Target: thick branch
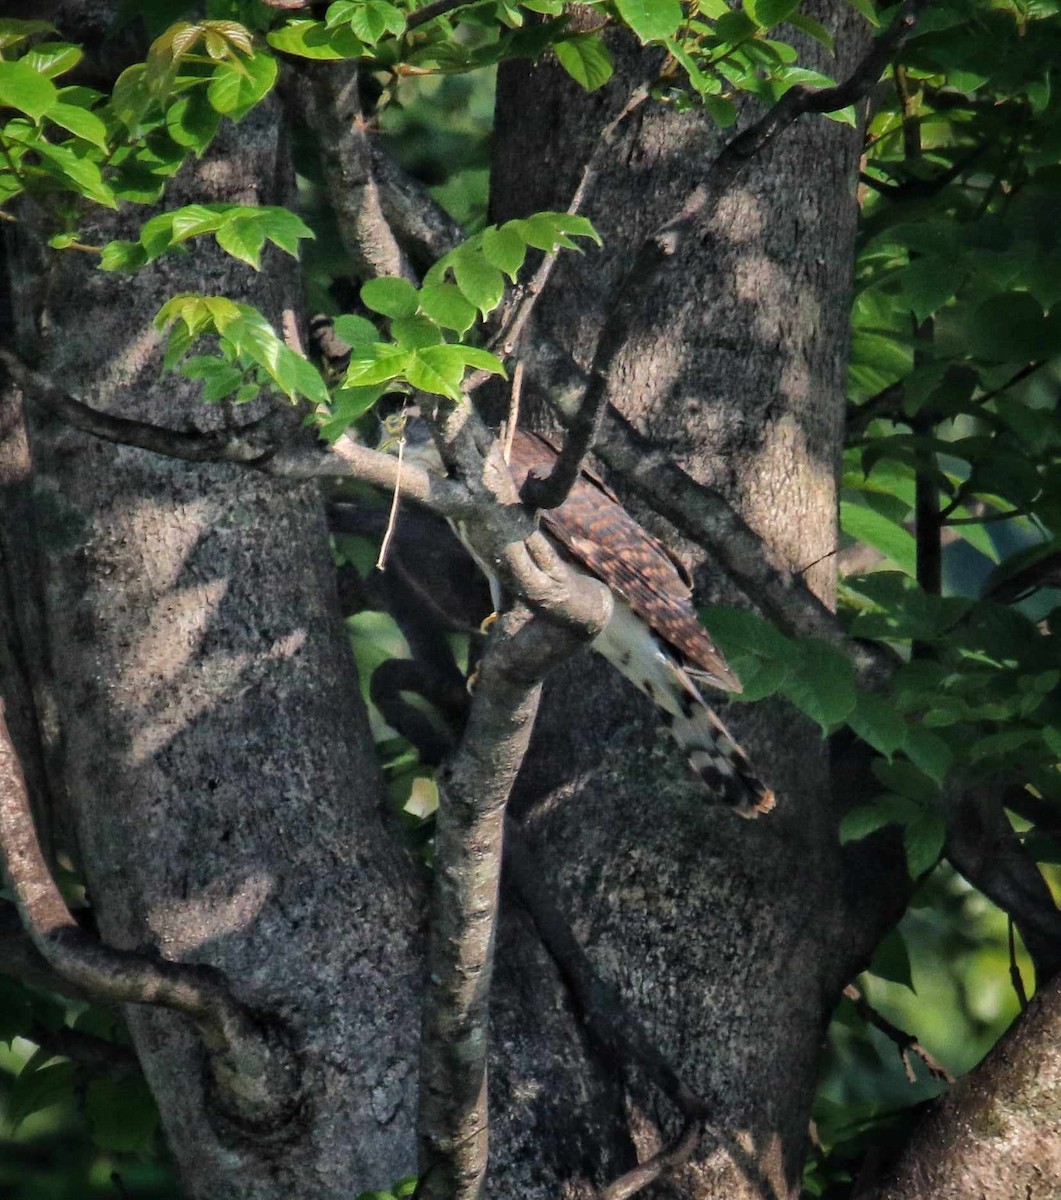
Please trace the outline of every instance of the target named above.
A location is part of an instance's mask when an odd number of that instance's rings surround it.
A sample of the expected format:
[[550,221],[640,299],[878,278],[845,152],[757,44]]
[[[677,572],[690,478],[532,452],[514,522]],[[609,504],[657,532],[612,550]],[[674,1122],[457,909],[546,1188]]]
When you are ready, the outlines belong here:
[[953,866],[971,883],[1012,917],[1034,964],[1040,987],[1061,970],[1061,915],[1044,878],[1015,835],[997,796],[983,790],[972,790],[952,803],[948,814],[946,854]]
[[425,186],[411,176],[393,159],[380,139],[371,142],[373,172],[379,191],[384,215],[400,244],[413,261],[424,269],[459,245],[466,237],[464,230],[436,201]]
[[993,1200],[1049,1200],[1061,1194],[1061,1008],[1061,981],[1060,977],[1044,988],[979,1066],[962,1078],[922,1123],[887,1178],[860,1195],[860,1200],[967,1200],[972,1196]]
[[800,84],[791,88],[763,117],[732,140],[722,153],[713,170],[722,162],[727,171],[732,169],[729,160],[747,160],[761,152],[776,136],[802,115],[808,113],[830,113],[860,102],[877,83],[886,67],[912,30],[927,0],[906,0],[890,27],[875,40],[870,50],[847,79],[837,86],[828,88],[810,88]]
[[102,412],[71,397],[46,376],[32,368],[10,351],[0,346],[0,362],[30,400],[73,427],[115,444],[128,445],[184,461],[230,463],[252,467],[273,477],[300,480],[316,478],[351,479],[367,482],[389,492],[400,484],[401,495],[447,517],[465,516],[471,506],[465,488],[413,465],[405,464],[399,480],[396,460],[390,455],[373,451],[346,436],[330,446],[314,443],[277,445],[270,435],[277,430],[268,420],[247,430],[204,433],[179,431]]
[[364,280],[383,275],[401,276],[416,282],[415,274],[404,256],[386,220],[374,174],[369,131],[361,107],[356,63],[328,63],[297,60],[289,68],[292,84],[283,90],[292,116],[307,123],[319,147],[324,176],[335,212],[344,246],[353,259],[355,273]]
[[435,879],[427,984],[423,1015],[419,1132],[421,1184],[417,1194],[427,1200],[472,1200],[479,1195],[487,1163],[487,1032],[505,807],[528,745],[540,695],[541,681],[551,666],[577,649],[578,638],[520,609],[499,618],[483,659],[466,731],[456,754],[439,773],[440,805],[436,825]]
[[232,995],[221,973],[204,965],[179,964],[106,947],[81,930],[70,914],[43,858],[34,828],[25,781],[0,700],[0,864],[32,943],[51,969],[92,996],[105,1001],[160,1005],[189,1017],[200,1031],[220,1103],[227,1115],[242,1124],[274,1130],[291,1118],[299,1105],[301,1086],[295,1056],[283,1038],[266,1026]]

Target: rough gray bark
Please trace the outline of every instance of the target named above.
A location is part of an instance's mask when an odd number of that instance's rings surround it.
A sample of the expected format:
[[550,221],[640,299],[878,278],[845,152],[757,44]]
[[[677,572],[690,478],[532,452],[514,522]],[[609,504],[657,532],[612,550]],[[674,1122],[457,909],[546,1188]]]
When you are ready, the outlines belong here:
[[1056,979],[1032,1000],[1027,1010],[979,1066],[962,1079],[917,1131],[896,1165],[878,1185],[860,1193],[867,1200],[991,1200],[1048,1200],[1061,1194],[1061,982]]
[[[548,688],[520,791],[545,874],[602,974],[612,981],[684,1080],[709,1104],[714,1133],[660,1195],[730,1198],[797,1195],[821,1037],[840,985],[862,962],[892,906],[848,908],[825,750],[814,730],[781,706],[730,707],[728,715],[780,798],[777,813],[750,826],[704,805],[670,747],[654,742],[649,708],[597,663],[583,658]],[[610,399],[658,446],[665,446],[693,476],[718,488],[781,557],[799,569],[830,553],[837,543],[835,481],[841,438],[847,295],[855,223],[854,182],[859,140],[852,130],[811,116],[789,131],[749,171],[702,226],[675,278],[640,299],[640,318],[612,376]],[[562,262],[536,316],[540,327],[587,365],[603,314],[640,240],[681,206],[720,143],[705,119],[646,105],[635,117],[584,208],[605,237],[604,252]],[[499,79],[493,220],[565,206],[597,133],[625,101],[639,75],[637,55],[623,51],[615,84],[586,100],[550,65],[507,64]],[[674,1118],[660,1118],[657,1099],[613,1061],[626,1110],[603,1121],[617,1147],[625,1140],[643,1158],[678,1131]],[[490,1195],[537,1194],[532,1168],[499,1146]],[[691,547],[703,595],[738,598]],[[819,595],[831,599],[834,569],[829,559],[807,573]],[[567,1185],[571,1196],[587,1194],[588,1180]],[[552,1111],[550,1097],[542,1096],[535,1113]],[[670,533],[640,511],[654,532]]]
[[[323,516],[314,485],[272,481],[236,467],[175,462],[136,449],[113,446],[47,420],[35,432],[37,512],[49,514],[42,536],[50,667],[63,730],[61,757],[83,867],[103,938],[112,945],[221,967],[244,1002],[290,1031],[303,1061],[305,1102],[271,1141],[243,1137],[220,1119],[204,1089],[201,1051],[189,1024],[154,1009],[129,1009],[130,1024],[190,1198],[346,1197],[412,1170],[417,1023],[419,879],[385,827],[380,786],[350,658],[339,623]],[[247,422],[260,412],[206,410],[185,381],[160,371],[160,339],[150,320],[164,299],[184,289],[251,299],[276,320],[297,301],[296,270],[290,260],[268,255],[260,276],[218,252],[165,260],[133,277],[103,275],[78,255],[53,255],[41,265],[24,242],[12,274],[23,353],[77,396],[107,411],[186,429]],[[166,201],[286,202],[291,178],[273,104],[265,106],[182,173]],[[145,217],[142,209],[99,224],[94,239],[125,236]]]

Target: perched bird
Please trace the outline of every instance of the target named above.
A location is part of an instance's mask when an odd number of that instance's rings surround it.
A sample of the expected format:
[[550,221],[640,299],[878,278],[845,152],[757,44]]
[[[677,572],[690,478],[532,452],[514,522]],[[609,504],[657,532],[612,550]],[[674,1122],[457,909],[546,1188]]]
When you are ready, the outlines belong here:
[[[664,723],[686,754],[693,770],[711,793],[748,818],[773,809],[774,794],[757,776],[747,756],[703,697],[703,686],[740,693],[741,684],[699,620],[692,599],[691,580],[685,566],[633,519],[599,477],[584,470],[559,508],[540,511],[541,526],[571,566],[603,582],[613,593],[613,612],[608,624],[590,645],[651,700],[661,712]],[[529,473],[546,476],[559,453],[545,437],[518,429],[512,440],[509,466],[517,488],[521,488]],[[412,408],[383,422],[386,430],[403,432],[406,456],[438,471],[443,468],[428,425]],[[491,591],[497,604],[500,586],[473,550],[473,556],[491,579]]]

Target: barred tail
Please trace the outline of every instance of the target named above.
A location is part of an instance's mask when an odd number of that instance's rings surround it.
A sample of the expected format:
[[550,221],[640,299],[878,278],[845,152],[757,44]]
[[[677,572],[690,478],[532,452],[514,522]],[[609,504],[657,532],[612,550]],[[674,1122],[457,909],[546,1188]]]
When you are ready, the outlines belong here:
[[666,714],[665,719],[673,736],[687,754],[691,767],[713,793],[720,794],[725,803],[732,805],[738,815],[751,819],[770,811],[775,805],[775,794],[756,775],[747,756],[717,716],[706,704],[687,701],[683,715]]

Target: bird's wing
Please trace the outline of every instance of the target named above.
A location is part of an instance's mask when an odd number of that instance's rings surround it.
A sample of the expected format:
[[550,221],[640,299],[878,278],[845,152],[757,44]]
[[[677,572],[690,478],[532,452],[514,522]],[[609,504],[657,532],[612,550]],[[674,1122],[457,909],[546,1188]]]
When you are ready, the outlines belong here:
[[[602,485],[584,472],[560,507],[541,512],[542,524],[579,564],[617,593],[651,628],[693,667],[704,673],[704,682],[732,691],[740,691],[740,683],[698,619],[693,603],[690,584],[661,543],[641,527]],[[556,450],[539,436],[518,429],[513,442],[510,467],[518,488],[532,470],[547,473],[556,457]]]

